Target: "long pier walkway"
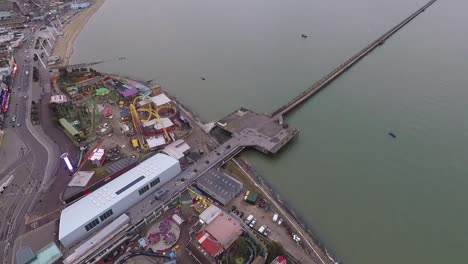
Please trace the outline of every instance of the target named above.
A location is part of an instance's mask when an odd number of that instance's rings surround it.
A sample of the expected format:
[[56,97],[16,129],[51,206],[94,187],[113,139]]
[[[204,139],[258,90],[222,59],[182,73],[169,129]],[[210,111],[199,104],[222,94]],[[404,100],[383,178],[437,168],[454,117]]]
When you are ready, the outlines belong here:
[[385,33],[379,38],[357,53],[324,77],[315,83],[303,92],[293,99],[286,104],[282,106],[271,114],[272,117],[281,117],[286,114],[305,101],[316,94],[325,87],[338,77],[349,69],[364,57],[371,52],[376,48],[384,44],[386,40],[410,22],[434,3],[438,0],[431,0],[426,4],[404,20]]

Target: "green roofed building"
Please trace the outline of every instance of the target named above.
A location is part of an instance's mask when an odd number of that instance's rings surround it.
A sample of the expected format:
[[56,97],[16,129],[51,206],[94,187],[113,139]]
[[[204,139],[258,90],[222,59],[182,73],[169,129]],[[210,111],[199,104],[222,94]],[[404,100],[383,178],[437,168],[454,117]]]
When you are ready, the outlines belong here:
[[106,88],[102,87],[96,90],[96,95],[99,96],[103,96],[109,94],[109,90]]
[[62,118],[58,120],[61,125],[65,130],[72,138],[79,139],[80,133],[75,127],[68,122],[65,118]]
[[251,204],[256,204],[257,200],[258,200],[259,194],[255,192],[251,191],[247,191],[247,192],[244,198],[245,201]]

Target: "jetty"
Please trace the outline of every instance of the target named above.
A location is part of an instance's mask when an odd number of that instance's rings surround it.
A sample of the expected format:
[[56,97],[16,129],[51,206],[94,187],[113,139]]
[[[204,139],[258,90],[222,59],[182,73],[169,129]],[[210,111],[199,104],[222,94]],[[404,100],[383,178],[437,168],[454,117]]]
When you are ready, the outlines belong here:
[[423,12],[438,0],[431,0],[426,4],[408,17],[386,32],[377,39],[351,57],[328,74],[315,83],[289,102],[280,107],[271,114],[272,117],[276,119],[286,114],[316,94],[349,69],[367,55],[373,51],[378,47],[383,45],[387,39],[388,39]]

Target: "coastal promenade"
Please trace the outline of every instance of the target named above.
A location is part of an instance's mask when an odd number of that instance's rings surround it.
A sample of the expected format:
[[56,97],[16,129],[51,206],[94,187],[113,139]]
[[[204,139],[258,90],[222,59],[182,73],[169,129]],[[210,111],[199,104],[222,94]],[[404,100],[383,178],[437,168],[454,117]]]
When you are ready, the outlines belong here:
[[61,30],[64,36],[58,38],[52,51],[52,55],[59,56],[62,60],[60,65],[68,65],[73,54],[74,50],[74,44],[82,30],[86,25],[89,20],[99,9],[105,2],[107,0],[95,0],[93,4],[88,8],[76,14],[76,13],[68,14],[72,16],[68,21],[64,21],[64,26]]

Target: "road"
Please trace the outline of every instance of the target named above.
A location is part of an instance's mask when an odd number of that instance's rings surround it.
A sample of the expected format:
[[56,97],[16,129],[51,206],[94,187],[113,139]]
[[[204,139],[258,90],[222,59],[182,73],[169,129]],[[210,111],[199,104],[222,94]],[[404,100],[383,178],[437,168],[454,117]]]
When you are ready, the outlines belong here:
[[[18,249],[14,247],[16,239],[29,229],[25,221],[32,215],[36,217],[55,211],[60,207],[59,194],[70,180],[69,173],[62,169],[57,170],[60,163],[59,155],[66,150],[76,156],[77,148],[72,145],[70,140],[58,129],[51,119],[51,114],[48,110],[48,101],[41,98],[50,98],[49,71],[41,66],[39,61],[34,62],[33,58],[35,39],[38,35],[44,36],[44,32],[32,32],[26,28],[25,33],[26,42],[14,54],[18,69],[11,88],[12,90],[10,108],[7,119],[6,138],[9,142],[5,146],[4,153],[7,159],[10,153],[15,156],[9,160],[10,164],[0,175],[0,179],[14,174],[14,178],[8,188],[0,198],[0,256],[0,263],[14,263],[15,251]],[[41,106],[41,126],[32,126],[29,119],[32,100]],[[40,82],[33,82],[32,78],[33,66],[39,69]],[[43,59],[47,60],[46,53]],[[46,47],[50,51],[50,45]]]

